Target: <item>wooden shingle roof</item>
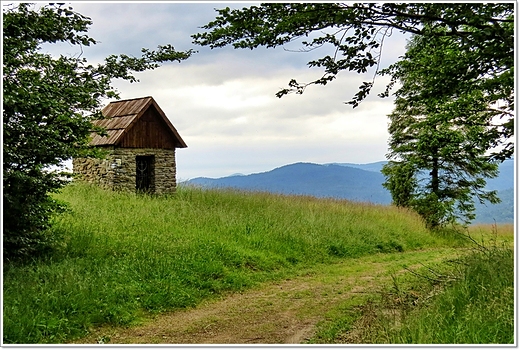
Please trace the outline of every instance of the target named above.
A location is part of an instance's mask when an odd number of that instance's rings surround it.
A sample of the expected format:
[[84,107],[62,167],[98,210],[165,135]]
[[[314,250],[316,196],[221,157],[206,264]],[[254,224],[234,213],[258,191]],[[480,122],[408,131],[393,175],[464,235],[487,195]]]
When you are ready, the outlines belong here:
[[153,107],[166,126],[167,132],[171,134],[176,148],[184,148],[188,146],[182,139],[178,132],[152,97],[147,97],[123,100],[112,102],[102,109],[102,113],[105,119],[97,120],[92,124],[102,127],[107,131],[105,136],[94,133],[92,135],[91,145],[98,146],[104,146],[119,145],[128,131],[136,124],[146,111]]

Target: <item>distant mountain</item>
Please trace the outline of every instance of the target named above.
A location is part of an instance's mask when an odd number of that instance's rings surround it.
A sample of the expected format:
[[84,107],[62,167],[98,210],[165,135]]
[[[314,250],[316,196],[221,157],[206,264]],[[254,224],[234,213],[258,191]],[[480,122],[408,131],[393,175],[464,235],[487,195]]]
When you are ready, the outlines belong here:
[[377,162],[364,164],[348,163],[330,163],[334,165],[346,166],[350,167],[357,168],[368,171],[381,172],[382,167],[388,162],[386,161],[381,161]]
[[502,191],[498,191],[498,195],[502,202],[497,204],[480,204],[478,201],[475,205],[475,209],[476,218],[472,223],[514,223],[514,188],[510,188]]
[[495,204],[480,204],[478,201],[475,205],[475,209],[476,218],[473,223],[514,223],[514,195],[515,191],[514,184],[514,160],[507,160],[499,165],[499,177],[487,180],[486,190],[497,190],[501,203]]
[[391,197],[388,191],[381,186],[384,181],[383,175],[378,172],[364,170],[356,168],[331,164],[323,165],[308,163],[296,163],[277,168],[267,172],[248,175],[223,177],[215,179],[209,178],[195,178],[186,183],[209,187],[225,188],[229,187],[257,191],[266,191],[276,193],[303,195],[309,195],[317,197],[328,197],[346,199],[357,201],[387,204],[391,203]]
[[[486,203],[482,204],[476,201],[475,208],[476,219],[472,223],[514,223],[514,159],[503,161],[499,166],[499,176],[495,178],[487,180],[486,190],[497,190],[501,203],[495,204]],[[338,165],[354,167],[370,171],[375,171],[380,172],[382,168],[387,162],[385,161],[365,164],[343,163],[333,163]]]
[[499,175],[497,178],[489,179],[487,180],[487,184],[486,188],[490,190],[496,190],[501,191],[514,188],[514,160],[510,159],[503,162],[499,165]]
[[[514,188],[514,159],[509,159],[499,164],[499,176],[496,178],[488,179],[486,189],[491,190],[503,191],[504,190]],[[330,163],[336,165],[352,167],[370,171],[380,172],[382,168],[388,161],[381,161],[377,162],[364,164],[346,163]]]
[[[380,204],[391,204],[391,195],[381,184],[386,180],[380,171],[386,161],[365,164],[345,163],[316,164],[312,163],[297,163],[283,166],[266,172],[247,175],[237,174],[221,178],[195,178],[185,182],[194,185],[213,188],[234,188],[255,191],[263,191],[275,193],[303,195],[309,195],[317,197],[328,197]],[[514,160],[508,160],[499,165],[500,176],[488,181],[487,190],[498,190],[502,203],[494,205],[489,204],[483,205],[476,203],[476,218],[475,223],[502,223],[514,221]]]

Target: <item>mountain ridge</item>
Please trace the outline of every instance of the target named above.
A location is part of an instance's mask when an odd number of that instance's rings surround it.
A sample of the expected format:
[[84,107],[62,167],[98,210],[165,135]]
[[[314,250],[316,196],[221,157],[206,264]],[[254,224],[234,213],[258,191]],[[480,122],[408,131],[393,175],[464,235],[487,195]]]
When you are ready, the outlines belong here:
[[187,181],[187,183],[208,187],[224,188],[229,187],[248,190],[263,191],[286,194],[309,195],[323,198],[325,197],[347,199],[377,203],[389,204],[391,200],[389,193],[381,186],[385,179],[381,173],[371,172],[356,168],[329,164],[325,165],[301,162],[281,166],[265,172],[239,176],[239,175],[217,178],[200,177]]
[[[386,205],[391,204],[391,195],[382,185],[385,179],[380,170],[387,161],[380,161],[366,164],[346,163],[331,163],[319,164],[307,162],[299,162],[280,166],[271,170],[247,175],[237,174],[219,178],[200,177],[185,181],[184,183],[209,188],[233,188],[251,191],[260,191],[292,195],[308,195],[320,198],[332,198]],[[500,173],[498,178],[488,180],[487,190],[498,190],[503,204],[491,205],[476,205],[476,212],[477,218],[474,222],[490,223],[495,221],[500,222],[514,222],[514,160],[509,160],[499,165]]]

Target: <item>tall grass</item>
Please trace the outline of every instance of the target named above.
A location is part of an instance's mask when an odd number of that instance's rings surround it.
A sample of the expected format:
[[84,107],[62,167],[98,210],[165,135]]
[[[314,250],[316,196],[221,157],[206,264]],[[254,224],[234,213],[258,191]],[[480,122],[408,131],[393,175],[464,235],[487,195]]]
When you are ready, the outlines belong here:
[[514,326],[514,262],[512,249],[494,249],[476,252],[466,257],[460,262],[463,268],[458,279],[449,285],[426,307],[411,313],[404,319],[401,327],[397,331],[389,332],[388,339],[391,343],[438,344],[513,344],[515,331]]
[[354,258],[369,254],[401,251],[461,243],[451,238],[432,235],[424,227],[419,217],[409,212],[390,207],[313,198],[198,189],[180,187],[176,195],[156,197],[104,191],[92,186],[74,184],[66,187],[57,199],[70,203],[71,211],[54,219],[52,233],[63,236],[63,245],[52,255],[29,264],[4,266],[4,343],[61,343],[85,335],[92,326],[104,324],[129,325],[140,320],[143,315],[197,305],[202,300],[222,293],[244,289],[259,282],[296,273],[300,269],[319,263],[330,263],[342,258]]
[[[343,332],[336,332],[336,341],[376,344],[515,344],[515,332],[514,251],[508,241],[513,237],[512,227],[503,226],[498,229],[493,227],[494,234],[490,237],[501,236],[500,243],[492,240],[486,245],[482,245],[475,241],[473,248],[466,254],[455,260],[449,260],[434,266],[426,266],[414,272],[395,279],[391,292],[383,292],[380,300],[366,303],[363,312],[357,311],[358,319],[343,326]],[[474,227],[469,230],[474,233],[483,227]],[[325,333],[329,329],[325,328],[321,333]]]

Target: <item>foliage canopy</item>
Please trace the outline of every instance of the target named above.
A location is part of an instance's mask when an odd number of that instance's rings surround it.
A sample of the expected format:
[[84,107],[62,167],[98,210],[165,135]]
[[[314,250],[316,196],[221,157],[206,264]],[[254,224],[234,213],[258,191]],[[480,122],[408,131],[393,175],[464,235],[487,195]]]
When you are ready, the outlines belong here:
[[56,239],[45,234],[51,214],[64,208],[47,194],[62,187],[65,182],[64,175],[48,170],[71,157],[83,156],[94,153],[88,146],[88,138],[93,129],[92,121],[100,116],[101,104],[108,98],[118,98],[118,93],[111,87],[111,81],[118,78],[133,82],[137,81],[132,73],[157,68],[163,62],[185,60],[193,51],[177,52],[171,45],[159,46],[157,51],[142,49],[142,57],[137,58],[124,55],[110,55],[103,63],[95,65],[87,63],[87,58],[63,56],[55,57],[40,51],[42,43],[66,42],[80,48],[96,44],[86,33],[92,21],[62,4],[52,4],[37,7],[33,4],[21,3],[3,10],[3,151],[4,259],[28,256],[41,251]]
[[474,74],[466,68],[469,58],[462,52],[452,37],[444,36],[429,38],[414,36],[403,59],[391,67],[394,77],[399,77],[400,87],[396,92],[395,109],[390,115],[389,163],[382,170],[388,181],[383,185],[389,189],[393,197],[394,204],[413,208],[423,216],[431,228],[450,222],[459,221],[470,223],[474,218],[474,196],[482,202],[487,200],[494,204],[499,201],[495,191],[485,191],[486,179],[498,176],[498,166],[496,162],[490,162],[486,153],[495,142],[492,124],[496,112],[490,108],[486,96],[479,84],[468,84],[469,79],[456,79],[461,76]]
[[[428,38],[441,36],[451,37],[461,53],[471,59],[465,69],[471,71],[471,77],[451,77],[461,79],[468,84],[478,84],[490,103],[502,102],[496,113],[502,118],[502,123],[493,130],[497,146],[504,146],[495,156],[499,160],[507,159],[514,154],[514,145],[510,140],[514,133],[513,95],[514,79],[514,3],[279,3],[266,3],[258,6],[232,10],[228,8],[217,10],[219,16],[201,28],[206,31],[193,35],[195,43],[215,48],[231,45],[235,48],[277,47],[302,38],[303,49],[309,51],[327,45],[332,48],[332,54],[308,62],[309,67],[319,67],[323,69],[323,76],[309,83],[302,83],[292,78],[288,87],[277,92],[278,97],[294,92],[301,94],[310,85],[324,85],[335,79],[340,72],[345,70],[364,73],[371,69],[379,71],[384,40],[395,30]],[[348,103],[355,107],[369,94],[374,80],[364,82],[357,93]],[[390,89],[399,77],[395,77],[383,96],[388,96]]]

